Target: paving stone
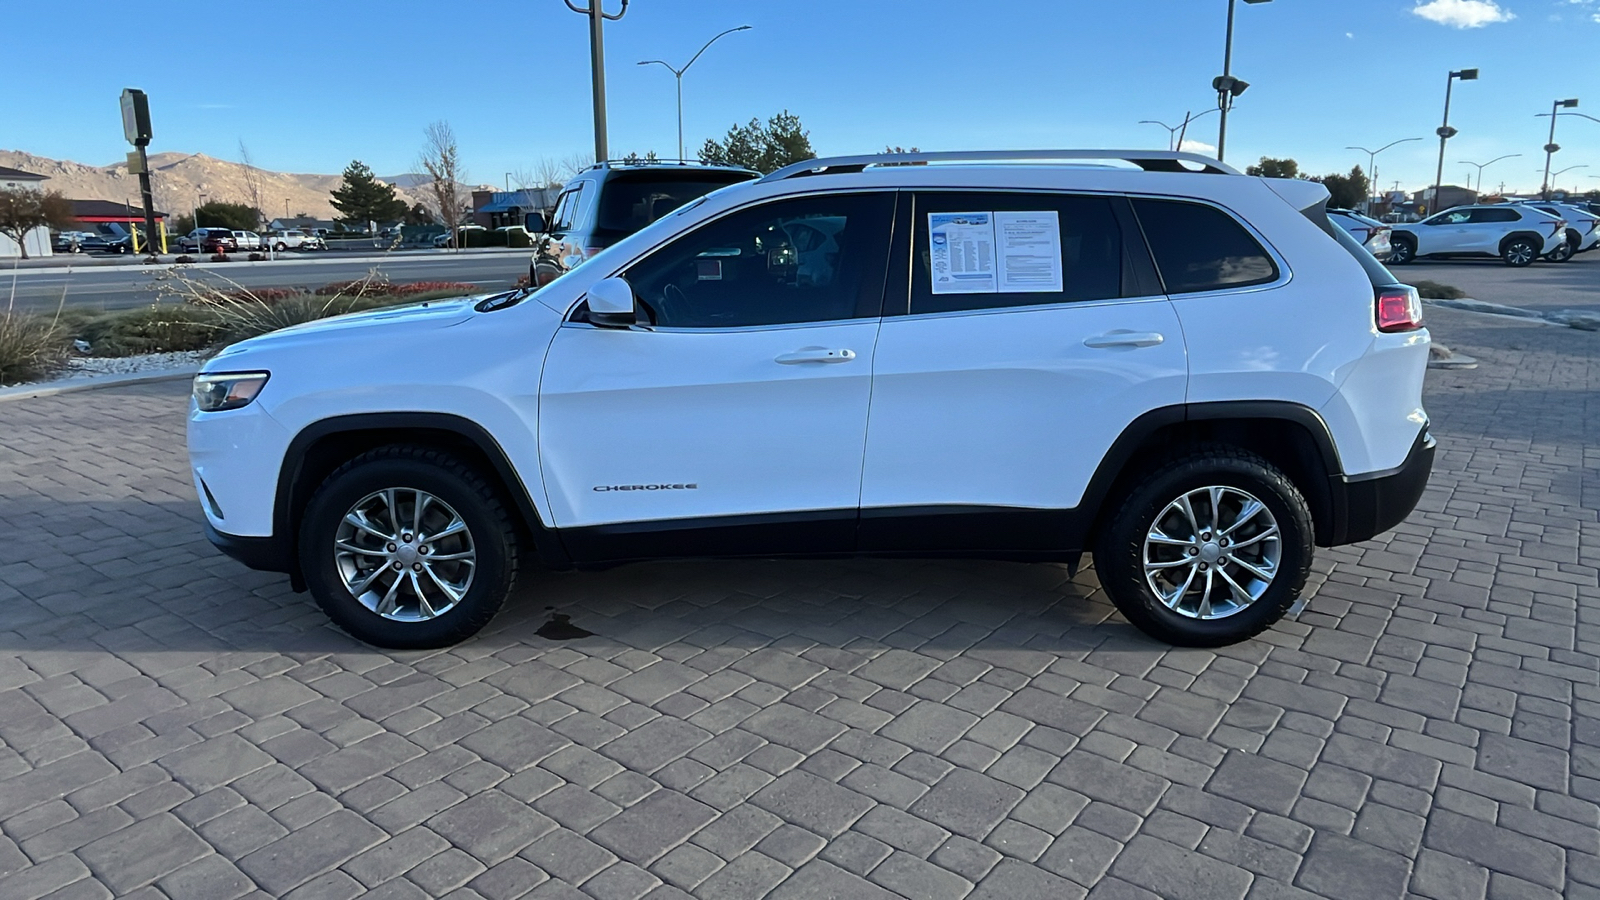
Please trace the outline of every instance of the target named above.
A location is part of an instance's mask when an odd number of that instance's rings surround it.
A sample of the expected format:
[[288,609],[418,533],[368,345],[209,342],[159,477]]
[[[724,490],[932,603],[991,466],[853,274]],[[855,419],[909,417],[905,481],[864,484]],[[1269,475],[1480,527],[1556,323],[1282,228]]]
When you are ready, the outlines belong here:
[[1013,860],[1003,860],[968,896],[968,900],[1018,900],[1023,897],[1058,898],[1065,900],[1082,900],[1088,893],[1084,888],[1075,883],[1028,864]]
[[281,893],[344,862],[362,851],[382,841],[386,836],[380,829],[353,813],[342,811],[323,818],[301,830],[294,832],[239,859],[237,866],[268,892]]
[[1547,887],[1560,888],[1563,879],[1564,857],[1560,848],[1484,822],[1441,809],[1434,812],[1429,818],[1423,841],[1426,846]]
[[877,886],[826,861],[820,859],[811,861],[796,871],[767,896],[772,900],[814,900],[818,898],[850,898],[854,900],[897,900],[898,895]]
[[553,877],[574,884],[579,884],[610,866],[620,858],[606,848],[583,836],[566,829],[557,829],[548,833],[521,850],[519,856]]
[[126,893],[148,884],[211,853],[211,848],[176,818],[166,813],[139,822],[90,843],[77,850],[76,855],[102,881],[115,892]]
[[489,867],[517,854],[521,849],[558,826],[555,821],[498,791],[491,790],[475,795],[426,821],[428,827]]
[[623,859],[645,866],[670,848],[679,844],[716,817],[716,810],[672,791],[657,791],[592,831],[589,837]]
[[949,774],[910,808],[910,812],[944,827],[952,832],[979,841],[1023,799],[1024,792],[1015,787],[977,773],[958,768]]
[[1133,839],[1112,865],[1111,871],[1116,877],[1148,890],[1167,900],[1199,900],[1216,897],[1243,897],[1253,877],[1245,870],[1213,860],[1208,857],[1150,837],[1138,836]]
[[682,757],[695,747],[711,739],[711,733],[681,720],[661,717],[633,730],[600,748],[600,752],[631,770],[647,773],[653,772]]
[[829,842],[822,851],[821,857],[857,875],[865,875],[893,852],[893,848],[881,841],[850,830]]
[[826,780],[802,771],[793,771],[779,778],[753,795],[749,802],[790,822],[829,838],[836,837],[849,827],[875,804],[872,800]]
[[695,889],[695,896],[707,900],[739,900],[762,896],[789,876],[791,868],[758,852],[753,852],[742,855],[704,880]]
[[895,852],[869,874],[869,880],[893,891],[900,896],[924,898],[932,900],[957,900],[967,895],[972,888],[971,882],[920,858],[903,852]]

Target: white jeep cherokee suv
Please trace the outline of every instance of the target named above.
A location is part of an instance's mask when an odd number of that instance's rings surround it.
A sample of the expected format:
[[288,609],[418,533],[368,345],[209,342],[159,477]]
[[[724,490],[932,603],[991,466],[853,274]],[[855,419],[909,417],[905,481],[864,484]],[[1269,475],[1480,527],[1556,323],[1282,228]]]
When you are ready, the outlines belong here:
[[1393,225],[1391,236],[1391,251],[1388,262],[1396,265],[1409,263],[1420,257],[1499,256],[1509,267],[1529,266],[1540,257],[1564,252],[1567,247],[1567,222],[1556,216],[1523,203],[1453,207],[1415,223]]
[[540,289],[350,315],[279,331],[226,348],[196,379],[188,432],[193,474],[212,542],[254,568],[285,572],[353,636],[387,647],[434,647],[462,640],[488,624],[515,583],[520,561],[573,568],[666,557],[976,557],[1075,564],[1092,550],[1102,586],[1129,621],[1166,642],[1215,646],[1255,636],[1297,604],[1315,548],[1364,540],[1401,522],[1421,496],[1435,451],[1420,397],[1429,347],[1417,297],[1323,214],[1328,191],[1313,182],[1246,177],[1215,161],[1180,153],[1052,151],[1023,153],[899,154],[809,161],[693,201]]

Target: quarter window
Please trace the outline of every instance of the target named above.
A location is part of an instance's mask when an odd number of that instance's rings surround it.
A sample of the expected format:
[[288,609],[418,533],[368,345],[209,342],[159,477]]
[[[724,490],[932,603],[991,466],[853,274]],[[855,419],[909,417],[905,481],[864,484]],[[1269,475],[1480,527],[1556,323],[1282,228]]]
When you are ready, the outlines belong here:
[[741,327],[828,321],[880,315],[894,197],[889,193],[837,194],[777,201],[728,215],[702,227],[635,265],[626,274],[644,311],[656,326],[686,328]]
[[1171,294],[1231,289],[1272,282],[1278,278],[1278,269],[1272,258],[1256,239],[1234,218],[1218,208],[1202,204],[1179,201],[1136,199],[1133,204],[1167,291]]
[[1041,193],[919,192],[914,210],[912,276],[910,313],[920,314],[989,309],[1111,299],[1123,297],[1123,236],[1110,199],[1104,197]]

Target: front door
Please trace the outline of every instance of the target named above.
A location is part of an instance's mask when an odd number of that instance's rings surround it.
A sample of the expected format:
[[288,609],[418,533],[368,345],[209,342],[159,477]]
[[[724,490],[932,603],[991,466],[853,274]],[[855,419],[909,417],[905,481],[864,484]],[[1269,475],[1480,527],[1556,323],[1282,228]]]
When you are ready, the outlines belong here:
[[862,498],[861,545],[865,550],[893,552],[981,551],[1030,553],[1075,549],[1072,516],[1102,458],[1125,427],[1148,410],[1184,403],[1187,372],[1184,338],[1172,305],[1162,293],[1142,244],[1124,239],[1124,223],[1133,228],[1131,212],[1123,198],[1053,193],[921,192],[912,207],[910,305],[885,316],[877,351]]
[[803,554],[851,550],[860,496],[861,467],[894,195],[885,191],[778,200],[730,213],[672,242],[622,273],[634,288],[642,323],[626,330],[588,324],[582,305],[559,330],[548,355],[541,384],[539,437],[543,477],[554,520],[570,552],[581,561],[678,555]]

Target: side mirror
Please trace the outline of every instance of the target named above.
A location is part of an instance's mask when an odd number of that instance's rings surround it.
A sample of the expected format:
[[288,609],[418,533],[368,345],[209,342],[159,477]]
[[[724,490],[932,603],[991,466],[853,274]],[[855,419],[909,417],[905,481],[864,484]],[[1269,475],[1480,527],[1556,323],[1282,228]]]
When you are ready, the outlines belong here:
[[637,320],[634,292],[627,280],[618,276],[600,280],[590,288],[587,295],[590,322],[600,327],[625,328],[636,324]]
[[546,222],[542,213],[534,212],[526,215],[524,221],[524,227],[529,233],[540,234],[546,232]]

